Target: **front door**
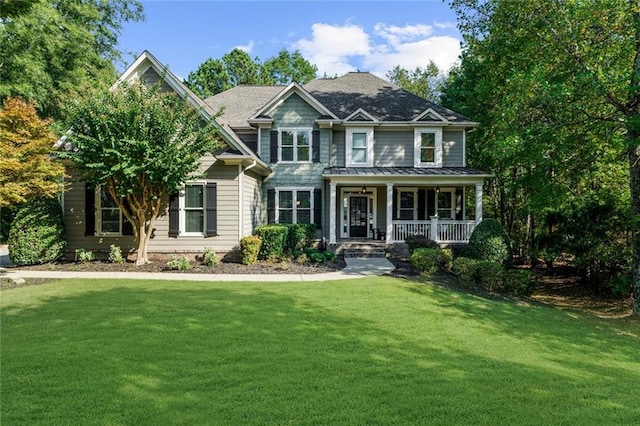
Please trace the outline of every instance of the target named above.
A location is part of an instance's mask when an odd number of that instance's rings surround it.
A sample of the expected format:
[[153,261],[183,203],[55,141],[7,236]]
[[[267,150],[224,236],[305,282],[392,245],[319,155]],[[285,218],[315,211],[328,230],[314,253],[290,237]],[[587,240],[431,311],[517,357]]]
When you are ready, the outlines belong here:
[[351,196],[349,199],[349,236],[353,238],[359,237],[362,238],[366,238],[368,233],[368,196]]

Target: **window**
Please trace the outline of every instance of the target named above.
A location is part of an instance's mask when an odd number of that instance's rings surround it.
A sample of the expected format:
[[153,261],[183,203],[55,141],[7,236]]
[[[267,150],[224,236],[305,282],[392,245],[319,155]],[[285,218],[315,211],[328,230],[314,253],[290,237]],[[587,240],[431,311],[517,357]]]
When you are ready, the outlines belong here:
[[277,204],[277,223],[293,223],[308,224],[313,222],[312,190],[308,189],[287,189],[278,191]]
[[442,130],[438,128],[435,129],[431,128],[423,128],[421,129],[415,129],[414,134],[415,149],[414,160],[415,167],[442,167]]
[[451,191],[442,191],[437,194],[437,211],[439,219],[454,219],[455,217],[454,207],[455,205],[453,202],[455,192]]
[[372,128],[348,128],[346,134],[346,160],[347,166],[356,166],[373,167],[373,138],[374,136]]
[[185,184],[183,189],[169,196],[169,237],[177,238],[178,236],[213,237],[218,235],[217,226],[217,183],[209,181],[195,181]]
[[108,193],[105,187],[100,186],[96,190],[96,229],[98,234],[103,235],[122,235],[122,222],[123,216],[121,210]]
[[410,190],[398,190],[398,200],[397,205],[398,207],[397,216],[399,220],[415,220],[416,203],[417,199],[415,188]]
[[185,223],[185,233],[204,233],[204,220],[205,216],[204,201],[204,184],[187,184],[185,187],[184,207]]
[[279,156],[279,160],[285,162],[311,162],[311,129],[281,129],[279,135]]

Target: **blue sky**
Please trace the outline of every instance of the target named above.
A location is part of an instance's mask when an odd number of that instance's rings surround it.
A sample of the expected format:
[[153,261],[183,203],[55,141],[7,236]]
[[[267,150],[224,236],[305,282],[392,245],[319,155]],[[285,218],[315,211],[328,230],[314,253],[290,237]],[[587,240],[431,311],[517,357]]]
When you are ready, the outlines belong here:
[[146,18],[144,22],[126,23],[119,40],[119,48],[124,51],[127,65],[144,50],[148,50],[180,77],[184,78],[208,58],[219,58],[237,46],[262,61],[276,55],[281,49],[300,50],[304,57],[319,67],[319,74],[340,75],[352,70],[369,71],[381,77],[396,64],[409,68],[426,65],[431,58],[443,69],[448,69],[460,53],[460,35],[455,25],[456,19],[454,12],[442,0],[402,1],[156,1],[143,1]]

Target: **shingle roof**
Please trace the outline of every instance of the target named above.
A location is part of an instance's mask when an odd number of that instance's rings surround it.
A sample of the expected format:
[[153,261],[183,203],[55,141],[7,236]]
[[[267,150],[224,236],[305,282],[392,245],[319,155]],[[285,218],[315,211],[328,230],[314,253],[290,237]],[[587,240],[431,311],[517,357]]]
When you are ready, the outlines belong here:
[[205,99],[205,102],[216,112],[223,108],[223,114],[216,120],[222,123],[226,124],[232,128],[239,128],[249,126],[247,120],[261,108],[283,90],[285,86],[260,86],[240,85]]
[[323,170],[324,176],[417,176],[487,176],[487,172],[465,167],[422,168],[404,167],[330,167]]
[[448,109],[426,100],[367,72],[351,72],[337,78],[324,78],[315,80],[305,85],[305,89],[341,119],[345,118],[360,108],[365,110],[381,121],[410,121],[418,117],[421,113],[430,108],[452,122],[471,122],[467,118]]

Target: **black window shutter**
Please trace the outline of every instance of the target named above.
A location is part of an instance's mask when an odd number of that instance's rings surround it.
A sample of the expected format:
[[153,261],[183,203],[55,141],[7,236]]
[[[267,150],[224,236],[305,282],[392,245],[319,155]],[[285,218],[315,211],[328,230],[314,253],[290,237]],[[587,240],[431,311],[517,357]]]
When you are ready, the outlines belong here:
[[96,231],[95,226],[95,187],[91,183],[87,182],[85,184],[85,236],[94,236]]
[[463,190],[461,187],[457,187],[455,191],[455,219],[458,220],[462,220],[463,218]]
[[278,161],[278,131],[273,129],[270,133],[270,162],[273,163],[277,163]]
[[267,194],[267,217],[268,223],[275,223],[275,208],[276,204],[275,195],[275,189],[268,189]]
[[398,218],[398,209],[397,202],[398,194],[397,189],[394,188],[393,190],[392,209],[393,210],[392,214],[392,218],[393,220],[397,220]]
[[175,192],[169,196],[169,237],[177,238],[179,234],[179,192]]
[[316,163],[320,162],[320,131],[318,130],[313,130],[312,133],[312,162]]
[[320,188],[315,188],[313,193],[314,199],[314,222],[317,228],[318,229],[322,229],[322,192]]
[[[133,224],[128,220],[124,214],[122,214],[122,220],[123,218],[122,227],[122,234],[128,236],[133,235]],[[123,203],[128,210],[129,206],[129,205],[128,201],[124,198]]]
[[428,190],[427,193],[427,217],[428,219],[435,215],[435,190]]
[[418,192],[418,201],[417,212],[418,220],[426,220],[425,216],[426,210],[425,211],[426,197],[426,191],[423,189],[419,189]]
[[206,183],[206,230],[205,234],[207,237],[216,236],[217,234],[217,184],[213,182]]

